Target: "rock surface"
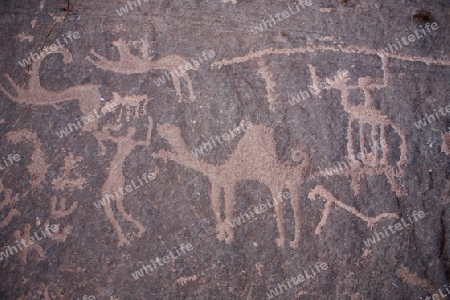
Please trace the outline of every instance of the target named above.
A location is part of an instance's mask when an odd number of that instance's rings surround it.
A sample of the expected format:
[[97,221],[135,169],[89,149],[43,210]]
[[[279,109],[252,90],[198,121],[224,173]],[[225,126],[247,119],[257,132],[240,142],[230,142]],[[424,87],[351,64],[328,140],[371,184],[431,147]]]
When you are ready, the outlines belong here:
[[449,1],[408,1],[312,0],[280,2],[247,0],[171,1],[33,1],[13,0],[0,2],[1,23],[0,142],[0,299],[350,299],[444,299],[450,292],[449,282],[450,270],[450,22]]

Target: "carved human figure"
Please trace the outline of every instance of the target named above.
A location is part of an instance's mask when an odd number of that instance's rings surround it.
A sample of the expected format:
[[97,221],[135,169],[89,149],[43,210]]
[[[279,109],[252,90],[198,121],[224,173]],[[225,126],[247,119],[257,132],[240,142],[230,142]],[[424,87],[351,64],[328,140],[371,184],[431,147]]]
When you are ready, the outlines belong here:
[[[387,69],[388,58],[383,56],[381,58],[382,63],[383,77],[380,82],[376,79],[365,77],[358,79],[358,85],[352,86],[348,84],[350,77],[342,77],[338,80],[333,81],[327,78],[325,79],[329,85],[324,89],[338,89],[341,93],[341,102],[345,111],[349,114],[349,119],[347,129],[347,151],[349,156],[356,157],[361,160],[355,160],[350,162],[348,170],[344,169],[336,175],[347,174],[351,177],[351,188],[357,196],[361,190],[361,179],[362,175],[367,175],[371,176],[380,175],[385,175],[393,191],[399,197],[407,195],[404,190],[397,182],[395,178],[402,177],[407,158],[407,147],[405,134],[396,124],[389,119],[373,106],[373,97],[370,91],[387,87],[389,75]],[[390,164],[388,160],[388,156],[390,149],[386,142],[386,127],[391,127],[397,134],[401,141],[399,148],[400,150],[400,156],[395,165]],[[350,104],[349,99],[349,90],[363,90],[365,102],[355,105]],[[354,146],[353,129],[354,124],[358,125],[357,133],[360,151],[370,147],[375,150],[360,157],[357,157],[357,151]],[[311,75],[312,85],[317,87],[318,83],[318,77],[314,65],[309,65]],[[366,141],[364,131],[365,126],[369,126],[371,131],[370,141]],[[374,145],[379,144],[388,146],[377,149]]]
[[[147,97],[142,95],[125,97],[120,97],[118,94],[114,93],[113,103],[120,105],[120,110],[118,120],[126,120],[131,121],[131,112],[133,107],[135,112],[134,116],[139,117],[139,113],[140,103],[145,103],[142,105],[143,115],[147,116],[148,122],[148,126],[146,139],[138,141],[133,138],[137,129],[131,127],[126,129],[125,135],[117,135],[121,130],[125,123],[110,124],[103,126],[102,131],[97,131],[93,133],[98,140],[101,147],[103,142],[107,140],[111,140],[115,143],[117,148],[115,154],[112,158],[107,178],[102,187],[102,197],[107,194],[111,194],[113,190],[122,189],[125,187],[125,178],[123,172],[123,166],[126,159],[135,148],[137,146],[145,146],[149,144],[151,139],[151,133],[153,125],[153,118],[148,114],[147,109],[148,102]],[[133,224],[138,229],[137,236],[140,238],[145,231],[145,227],[137,220],[136,220],[125,210],[123,194],[116,194],[116,198],[114,202],[120,215],[127,221]],[[104,208],[107,216],[110,222],[116,231],[119,239],[118,246],[128,245],[131,241],[127,238],[114,214],[110,201],[106,201]]]

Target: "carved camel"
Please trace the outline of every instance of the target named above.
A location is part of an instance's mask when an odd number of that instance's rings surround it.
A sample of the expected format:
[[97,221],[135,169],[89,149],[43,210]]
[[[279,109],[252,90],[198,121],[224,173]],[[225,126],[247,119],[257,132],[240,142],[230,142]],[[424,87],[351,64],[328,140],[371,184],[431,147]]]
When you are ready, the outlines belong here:
[[[176,152],[161,151],[155,154],[156,157],[172,160],[180,164],[204,174],[209,178],[212,188],[211,198],[212,206],[217,223],[218,239],[230,243],[234,238],[234,233],[231,223],[233,217],[235,201],[233,197],[235,186],[241,180],[257,180],[268,186],[273,197],[284,188],[290,189],[291,197],[291,204],[294,212],[295,224],[295,233],[294,240],[290,242],[291,247],[296,248],[299,242],[300,234],[300,218],[298,189],[302,185],[309,162],[308,156],[300,149],[299,153],[303,156],[303,161],[296,166],[281,162],[277,158],[273,129],[260,125],[255,125],[245,133],[239,142],[236,149],[229,160],[223,165],[212,165],[196,159],[182,140],[180,129],[171,124],[157,125],[157,132],[170,143]],[[276,241],[280,247],[284,247],[286,237],[284,226],[283,204],[274,200],[279,236]],[[222,188],[224,189],[225,205],[225,220],[221,220],[221,204],[219,199]]]

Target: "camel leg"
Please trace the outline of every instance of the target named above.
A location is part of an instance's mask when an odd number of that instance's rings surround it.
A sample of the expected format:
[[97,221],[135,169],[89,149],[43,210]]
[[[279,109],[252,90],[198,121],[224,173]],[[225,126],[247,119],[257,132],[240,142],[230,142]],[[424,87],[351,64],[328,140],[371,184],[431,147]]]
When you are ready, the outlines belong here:
[[[356,195],[360,193],[360,170],[351,169],[349,173],[350,173],[351,183],[351,187],[353,191]],[[347,131],[347,151],[349,156],[351,156],[355,154],[354,147],[353,147],[352,126],[353,120],[352,116],[349,116],[349,119]]]
[[315,234],[321,234],[325,225],[326,225],[327,220],[330,213],[332,204],[336,201],[336,198],[332,195],[321,185],[319,185],[312,189],[308,195],[309,200],[315,200],[317,196],[318,196],[322,197],[324,201],[326,201],[324,209],[322,212],[322,217],[320,221],[315,230]]
[[8,81],[10,84],[15,90],[17,92],[21,89],[14,81],[10,76],[10,75],[6,73],[5,76],[8,80]]
[[[284,247],[285,245],[285,239],[284,216],[284,210],[283,212],[284,205],[283,200],[274,197],[274,208],[276,216],[278,232],[279,232],[279,236],[275,241],[279,247]],[[280,185],[270,190],[277,191],[282,191],[284,185]]]
[[224,187],[225,209],[225,221],[224,223],[225,231],[227,235],[225,239],[225,243],[229,244],[233,241],[234,237],[234,230],[231,225],[231,221],[233,216],[235,200],[234,195],[234,185],[230,186],[226,186]]
[[212,208],[216,221],[217,238],[220,240],[225,240],[225,224],[221,219],[221,213],[220,194],[221,190],[220,186],[213,183],[212,182],[211,200],[211,204]]
[[174,87],[176,91],[176,93],[179,99],[178,98],[178,102],[183,102],[182,98],[181,89],[180,81],[179,77],[175,76],[172,75],[172,80],[174,84]]
[[294,240],[290,242],[290,246],[295,249],[299,246],[300,236],[301,223],[300,222],[301,218],[300,217],[300,206],[299,208],[300,203],[299,199],[298,190],[299,186],[296,186],[293,184],[288,186],[288,187],[290,194],[290,200],[294,215],[294,224],[295,228],[294,233]]
[[[383,144],[387,145],[387,142],[385,138],[385,128],[384,124],[381,124],[380,127],[380,147],[382,143]],[[387,166],[388,166],[387,153],[387,149],[383,149],[383,147],[382,146],[381,153],[382,151],[382,155],[381,164]]]
[[401,197],[405,196],[405,193],[403,187],[402,187],[397,183],[396,178],[395,169],[392,167],[388,166],[386,171],[385,174],[386,177],[388,181],[391,186],[391,190],[394,191],[397,197]]
[[183,74],[183,79],[187,82],[189,91],[189,98],[191,101],[192,102],[196,100],[196,98],[193,90],[192,83],[192,82],[188,74],[186,73]]

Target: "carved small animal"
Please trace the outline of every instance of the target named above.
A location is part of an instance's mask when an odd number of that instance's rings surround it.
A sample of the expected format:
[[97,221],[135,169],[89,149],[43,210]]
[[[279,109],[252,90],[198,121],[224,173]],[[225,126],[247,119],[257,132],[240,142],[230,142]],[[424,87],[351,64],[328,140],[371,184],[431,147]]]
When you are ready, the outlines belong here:
[[[90,57],[86,57],[86,59],[99,68],[123,74],[134,74],[145,73],[151,70],[167,70],[172,73],[172,78],[177,95],[179,98],[179,102],[183,101],[181,92],[180,81],[181,76],[185,80],[188,85],[189,93],[190,94],[189,99],[193,102],[196,98],[192,86],[192,82],[186,71],[178,73],[177,68],[184,66],[189,62],[181,56],[173,54],[162,57],[156,60],[152,60],[148,57],[147,48],[148,48],[147,44],[143,39],[143,58],[131,54],[131,53],[126,43],[121,39],[120,39],[111,43],[117,48],[120,55],[120,61],[111,61],[100,55],[92,49],[91,54],[99,61],[93,61]],[[197,70],[194,66],[192,69]]]

